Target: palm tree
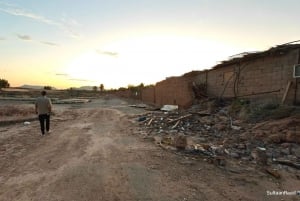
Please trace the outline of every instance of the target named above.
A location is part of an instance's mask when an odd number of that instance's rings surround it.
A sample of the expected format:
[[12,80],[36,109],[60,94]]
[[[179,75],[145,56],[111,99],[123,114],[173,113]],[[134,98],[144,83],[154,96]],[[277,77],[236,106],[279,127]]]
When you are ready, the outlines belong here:
[[99,86],[101,92],[105,91],[104,90],[104,85],[102,84],[100,84],[100,88]]

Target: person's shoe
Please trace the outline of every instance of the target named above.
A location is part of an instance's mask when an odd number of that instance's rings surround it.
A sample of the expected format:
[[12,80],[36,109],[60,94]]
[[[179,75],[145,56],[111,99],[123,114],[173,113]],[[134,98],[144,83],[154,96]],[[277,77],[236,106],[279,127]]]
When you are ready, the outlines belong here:
[[43,136],[46,135],[42,133],[39,135]]
[[50,131],[46,131],[47,134],[50,134],[52,132]]

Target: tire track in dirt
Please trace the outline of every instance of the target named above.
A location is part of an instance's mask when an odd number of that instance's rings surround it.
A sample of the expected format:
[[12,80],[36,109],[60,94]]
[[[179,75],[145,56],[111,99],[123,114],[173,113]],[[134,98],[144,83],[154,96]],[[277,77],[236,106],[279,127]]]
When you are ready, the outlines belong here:
[[[52,126],[53,130],[51,135],[43,137],[38,136],[38,126],[37,122],[33,123],[30,128],[25,128],[25,133],[30,136],[34,145],[22,142],[24,130],[20,129],[16,136],[1,140],[3,143],[18,144],[18,136],[20,145],[25,150],[23,154],[16,158],[11,157],[18,152],[15,145],[11,147],[11,153],[6,160],[7,168],[1,169],[0,200],[136,200],[136,197],[142,196],[146,188],[137,189],[140,185],[128,181],[132,179],[138,182],[138,178],[134,178],[134,172],[137,171],[142,172],[143,170],[139,164],[128,165],[134,158],[127,157],[128,153],[135,154],[131,151],[128,152],[128,147],[134,146],[132,142],[137,143],[134,137],[129,137],[124,133],[124,128],[128,123],[121,113],[115,110],[106,109],[92,110],[86,109],[79,112],[75,115],[73,113],[64,113],[55,117],[52,122]],[[71,120],[63,120],[70,117],[75,118]],[[142,181],[152,186],[148,181]],[[59,119],[63,122],[56,121],[55,118]],[[11,160],[15,161],[12,165]],[[144,180],[146,177],[140,177]]]

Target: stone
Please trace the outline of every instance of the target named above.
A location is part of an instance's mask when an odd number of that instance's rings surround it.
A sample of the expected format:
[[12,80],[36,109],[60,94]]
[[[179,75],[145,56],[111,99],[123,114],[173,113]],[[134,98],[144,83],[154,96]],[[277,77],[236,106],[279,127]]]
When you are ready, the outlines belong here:
[[261,139],[265,137],[266,135],[266,133],[262,130],[257,130],[255,131],[254,132],[254,138],[257,139]]
[[257,164],[264,165],[268,164],[267,163],[267,156],[266,151],[258,148],[257,148],[253,150],[252,149],[251,156],[254,160],[255,160]]
[[140,117],[136,120],[139,122],[142,122],[146,120],[148,118],[146,117]]
[[217,156],[219,157],[215,157],[213,160],[213,163],[218,166],[225,166],[226,165],[226,161],[224,157],[223,157]]
[[242,157],[241,160],[246,161],[250,161],[251,159],[251,157]]
[[285,149],[280,149],[280,152],[285,155],[290,155],[291,152],[290,148],[283,148]]
[[226,125],[225,125],[221,123],[217,124],[214,126],[218,131],[224,131],[226,129]]
[[235,147],[238,149],[246,149],[247,148],[245,144],[239,144]]
[[280,172],[279,174],[278,170],[271,168],[267,168],[265,169],[267,173],[268,173],[274,177],[278,179],[282,178],[281,177]]
[[291,148],[292,144],[290,143],[282,143],[281,146],[283,148]]
[[249,132],[245,132],[241,134],[240,135],[240,140],[243,141],[247,141],[250,135],[250,133]]
[[224,153],[224,149],[222,145],[217,145],[219,146],[213,145],[210,147],[211,152],[212,152],[217,155],[223,155]]
[[174,139],[174,146],[178,149],[186,149],[187,143],[187,137],[183,135],[177,135]]
[[297,157],[293,155],[288,155],[286,158],[289,160],[293,161],[297,161]]
[[287,132],[285,136],[285,141],[287,142],[296,143],[300,144],[300,131],[294,131],[291,130],[287,131]]
[[280,129],[276,126],[275,126],[271,129],[271,133],[276,134],[280,132]]
[[154,136],[150,138],[151,140],[157,144],[160,144],[162,141],[162,137],[160,136]]
[[161,143],[169,145],[173,144],[172,143],[172,138],[168,136],[163,136],[161,140]]
[[217,117],[220,122],[228,122],[228,118],[229,117],[225,116],[218,115]]
[[282,142],[284,138],[285,137],[281,134],[273,134],[269,135],[267,139],[269,141],[267,142],[273,143],[277,143],[277,144]]
[[205,150],[209,150],[211,146],[208,144],[201,144],[201,145]]
[[291,153],[295,155],[296,157],[300,158],[300,148],[298,145],[297,147],[293,147],[291,150]]
[[240,154],[236,152],[231,152],[229,155],[233,158],[240,158]]

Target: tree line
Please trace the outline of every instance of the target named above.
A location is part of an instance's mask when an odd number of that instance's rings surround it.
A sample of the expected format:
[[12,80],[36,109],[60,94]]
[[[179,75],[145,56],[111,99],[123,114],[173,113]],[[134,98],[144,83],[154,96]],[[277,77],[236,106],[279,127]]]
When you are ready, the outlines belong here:
[[0,89],[3,88],[9,88],[10,86],[9,82],[8,81],[4,79],[0,79]]
[[[142,84],[136,86],[132,85],[128,85],[128,87],[127,88],[121,87],[117,90],[119,90],[128,89],[132,91],[138,91],[145,87],[143,83],[140,83]],[[9,88],[10,86],[9,82],[5,79],[0,79],[0,89],[3,88]],[[98,87],[101,92],[105,91],[104,84],[100,84],[100,86],[99,87],[95,86],[93,87],[93,91],[97,91]],[[50,86],[44,86],[44,89],[47,90],[51,90],[54,88]],[[74,88],[70,88],[71,91]]]

